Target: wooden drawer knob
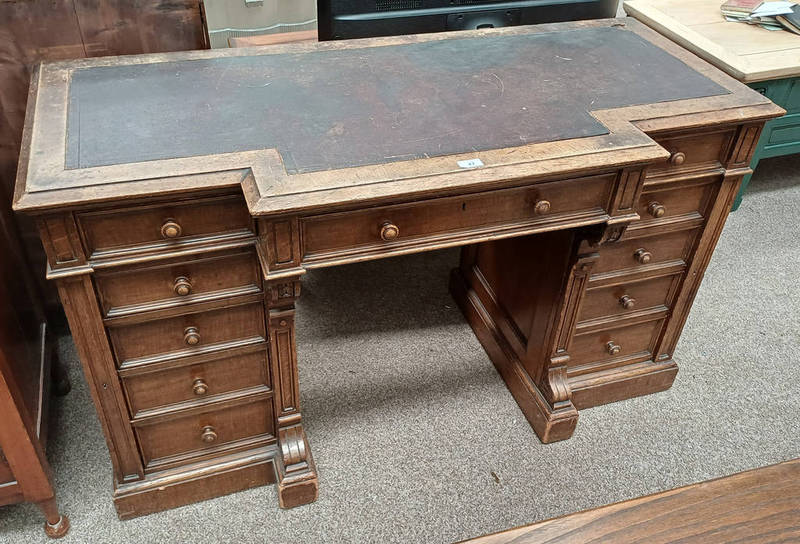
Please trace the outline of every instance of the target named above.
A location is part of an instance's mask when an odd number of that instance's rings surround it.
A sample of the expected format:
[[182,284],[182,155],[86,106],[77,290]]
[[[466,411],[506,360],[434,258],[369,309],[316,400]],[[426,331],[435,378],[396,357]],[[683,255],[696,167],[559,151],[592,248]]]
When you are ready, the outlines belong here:
[[674,166],[678,166],[682,165],[685,161],[686,157],[683,152],[676,152],[671,155],[670,160],[670,164]]
[[635,299],[631,297],[628,295],[623,295],[619,300],[619,301],[621,305],[624,309],[633,309],[635,306]]
[[634,254],[635,260],[641,264],[648,264],[652,259],[652,254],[643,248],[638,248]]
[[380,236],[382,240],[387,241],[391,241],[397,239],[399,236],[399,228],[392,223],[387,221],[382,224],[380,232]]
[[205,426],[202,431],[201,438],[204,443],[209,444],[213,443],[217,440],[218,436],[213,426]]
[[161,226],[161,234],[163,238],[168,239],[173,239],[179,237],[182,232],[182,228],[175,220],[169,219]]
[[606,349],[609,354],[611,355],[615,355],[619,354],[621,350],[621,346],[612,341],[609,341],[606,345]]
[[193,393],[198,396],[202,396],[208,393],[208,386],[206,382],[202,379],[198,378],[193,383]]
[[659,218],[665,215],[666,211],[666,207],[658,202],[654,201],[648,205],[648,213],[654,217]]
[[184,341],[187,345],[192,346],[199,344],[200,340],[200,335],[196,327],[187,327],[184,331]]
[[187,296],[191,293],[192,289],[192,285],[190,281],[186,276],[180,276],[175,279],[174,284],[174,292],[179,296]]
[[547,200],[538,200],[535,204],[534,209],[536,214],[541,215],[548,213],[551,209],[551,203]]

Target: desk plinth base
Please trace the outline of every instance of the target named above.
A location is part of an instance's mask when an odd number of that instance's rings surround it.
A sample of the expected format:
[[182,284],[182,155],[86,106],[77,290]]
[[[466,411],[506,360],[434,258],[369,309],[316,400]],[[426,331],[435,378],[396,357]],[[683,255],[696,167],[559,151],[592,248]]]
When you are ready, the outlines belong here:
[[124,520],[202,501],[259,486],[276,483],[276,458],[280,455],[276,446],[272,445],[182,467],[148,475],[143,480],[127,483],[115,484],[114,501],[119,518]]

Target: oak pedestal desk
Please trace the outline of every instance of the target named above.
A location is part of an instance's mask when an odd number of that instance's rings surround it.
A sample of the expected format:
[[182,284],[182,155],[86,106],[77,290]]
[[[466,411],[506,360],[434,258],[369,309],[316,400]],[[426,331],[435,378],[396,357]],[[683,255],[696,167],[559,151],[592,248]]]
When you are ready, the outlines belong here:
[[275,481],[282,507],[294,507],[317,498],[317,477],[300,411],[294,313],[306,269],[463,245],[461,263],[451,276],[451,292],[542,442],[562,441],[573,433],[580,409],[669,388],[676,374],[673,350],[765,120],[783,113],[767,99],[632,20],[605,20],[482,31],[75,61],[42,65],[33,79],[14,208],[37,216],[49,262],[49,276],[57,284],[113,459],[116,510],[123,519]]

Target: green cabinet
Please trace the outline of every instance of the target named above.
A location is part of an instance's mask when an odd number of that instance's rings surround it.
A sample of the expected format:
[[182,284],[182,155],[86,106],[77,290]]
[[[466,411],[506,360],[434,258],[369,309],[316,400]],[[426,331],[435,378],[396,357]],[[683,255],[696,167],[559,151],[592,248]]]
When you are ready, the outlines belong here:
[[[776,104],[788,110],[785,116],[767,122],[764,128],[751,163],[751,167],[754,171],[761,159],[791,154],[800,153],[800,77],[790,78],[752,83],[748,85],[772,100]],[[743,195],[750,181],[751,176],[747,175],[743,180],[742,185],[733,205],[733,210],[737,209],[741,203]]]

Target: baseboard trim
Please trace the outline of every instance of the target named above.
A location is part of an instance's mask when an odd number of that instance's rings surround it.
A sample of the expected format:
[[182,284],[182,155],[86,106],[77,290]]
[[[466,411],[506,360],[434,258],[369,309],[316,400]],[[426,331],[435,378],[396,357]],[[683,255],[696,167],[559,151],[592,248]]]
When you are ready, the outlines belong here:
[[210,499],[247,489],[277,482],[275,459],[278,450],[275,445],[246,451],[148,475],[143,480],[117,485],[115,482],[114,502],[119,518],[124,520]]
[[573,402],[578,410],[663,391],[671,387],[678,372],[677,364],[672,359],[660,362],[647,361],[574,377],[569,379]]

